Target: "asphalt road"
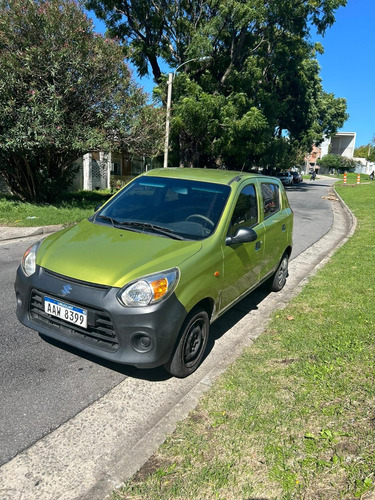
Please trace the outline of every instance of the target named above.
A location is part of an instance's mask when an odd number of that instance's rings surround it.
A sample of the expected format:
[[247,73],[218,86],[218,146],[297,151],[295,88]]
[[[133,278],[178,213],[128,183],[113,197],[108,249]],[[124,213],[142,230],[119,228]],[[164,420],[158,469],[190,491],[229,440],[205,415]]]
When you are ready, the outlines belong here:
[[[1,313],[0,320],[0,365],[1,369],[0,386],[1,401],[0,408],[0,464],[5,464],[19,453],[36,443],[43,448],[43,437],[77,415],[74,421],[78,423],[82,410],[91,411],[91,403],[104,404],[102,396],[110,393],[113,416],[112,424],[106,424],[104,420],[97,434],[105,433],[106,425],[113,425],[116,418],[116,411],[127,412],[123,417],[128,428],[134,420],[139,427],[132,432],[139,440],[158,425],[174,407],[194,393],[199,374],[184,380],[172,379],[161,369],[140,371],[134,368],[115,365],[52,344],[40,338],[38,334],[20,325],[14,315],[15,303],[13,285],[15,272],[24,250],[38,237],[0,243],[0,273],[2,285],[0,292]],[[294,248],[292,258],[297,257],[331,229],[333,218],[331,203],[327,198],[332,181],[325,179],[312,182],[308,181],[287,189],[289,199],[295,215]],[[237,334],[241,336],[241,322],[254,310],[261,311],[264,300],[269,294],[260,289],[214,324],[212,330],[212,345],[205,364],[218,365],[215,356],[221,359],[227,350],[225,333],[236,326]],[[141,414],[152,413],[151,421],[144,422]],[[70,435],[66,433],[65,437],[70,447],[74,444]],[[3,498],[12,498],[13,490],[8,484],[10,493]],[[120,410],[116,406],[119,396],[122,400]],[[90,476],[88,466],[86,462],[85,475]],[[35,484],[40,487],[41,479],[35,479]],[[104,436],[100,435],[97,440],[99,445]],[[291,276],[293,272],[293,260],[290,265]],[[84,498],[69,495],[65,498]],[[58,432],[64,432],[65,427],[61,427]],[[148,393],[155,390],[154,395]]]
[[296,257],[321,238],[325,234],[329,231],[332,225],[333,217],[328,196],[330,192],[330,187],[334,184],[330,178],[325,178],[320,180],[312,181],[308,180],[296,186],[287,187],[287,192],[290,203],[294,212],[294,230],[292,259]]

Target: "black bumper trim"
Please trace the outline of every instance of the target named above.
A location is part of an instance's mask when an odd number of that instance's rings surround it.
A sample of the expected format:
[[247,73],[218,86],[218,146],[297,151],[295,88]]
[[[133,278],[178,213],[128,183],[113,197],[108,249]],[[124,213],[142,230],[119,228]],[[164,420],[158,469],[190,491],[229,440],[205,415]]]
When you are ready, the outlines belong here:
[[32,320],[38,323],[44,324],[46,327],[55,328],[62,334],[75,339],[87,342],[94,346],[111,351],[118,350],[119,342],[110,317],[106,312],[90,308],[88,311],[88,322],[87,329],[78,326],[59,318],[50,315],[44,312],[43,302],[46,294],[34,289],[31,292],[29,313]]
[[[88,282],[80,282],[49,272],[38,266],[33,276],[27,277],[19,266],[16,277],[15,288],[17,299],[17,318],[26,326],[44,335],[89,353],[114,362],[145,368],[151,368],[162,365],[170,359],[183,322],[188,313],[174,293],[165,301],[147,307],[127,308],[120,304],[117,298],[118,288],[90,286]],[[87,330],[48,315],[44,312],[43,301],[45,295],[88,310],[88,326]],[[62,291],[68,282],[70,286],[69,295],[65,296]],[[114,333],[109,333],[109,324]]]

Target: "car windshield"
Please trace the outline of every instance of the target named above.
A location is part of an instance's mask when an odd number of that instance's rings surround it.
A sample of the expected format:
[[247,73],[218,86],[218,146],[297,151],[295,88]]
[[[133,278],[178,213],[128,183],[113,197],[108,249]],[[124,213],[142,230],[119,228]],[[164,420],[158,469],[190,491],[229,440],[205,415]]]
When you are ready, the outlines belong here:
[[209,236],[215,231],[230,192],[230,186],[212,183],[160,177],[150,177],[144,176],[136,179],[126,187],[104,207],[96,213],[91,220],[99,224],[110,224],[119,229],[151,233],[166,237],[178,239],[200,240]]

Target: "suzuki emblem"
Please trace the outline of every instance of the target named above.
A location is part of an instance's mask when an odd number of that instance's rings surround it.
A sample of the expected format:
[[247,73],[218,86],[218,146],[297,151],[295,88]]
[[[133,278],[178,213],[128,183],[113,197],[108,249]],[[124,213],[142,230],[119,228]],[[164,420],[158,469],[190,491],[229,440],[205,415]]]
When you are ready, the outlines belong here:
[[69,294],[72,289],[72,287],[71,286],[67,284],[66,286],[65,284],[61,291],[61,294],[65,296]]

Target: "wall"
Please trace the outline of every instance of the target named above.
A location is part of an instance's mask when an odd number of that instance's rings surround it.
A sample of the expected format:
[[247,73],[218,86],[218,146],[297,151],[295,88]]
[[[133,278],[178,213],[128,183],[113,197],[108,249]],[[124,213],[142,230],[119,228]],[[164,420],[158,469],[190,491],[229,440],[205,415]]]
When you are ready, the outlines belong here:
[[355,146],[356,136],[356,132],[339,132],[331,138],[325,139],[321,145],[321,158],[327,154],[334,154],[342,156],[349,158],[353,158]]
[[337,134],[331,138],[331,146],[330,153],[342,156],[349,158],[353,158],[354,153],[356,133],[342,134]]

